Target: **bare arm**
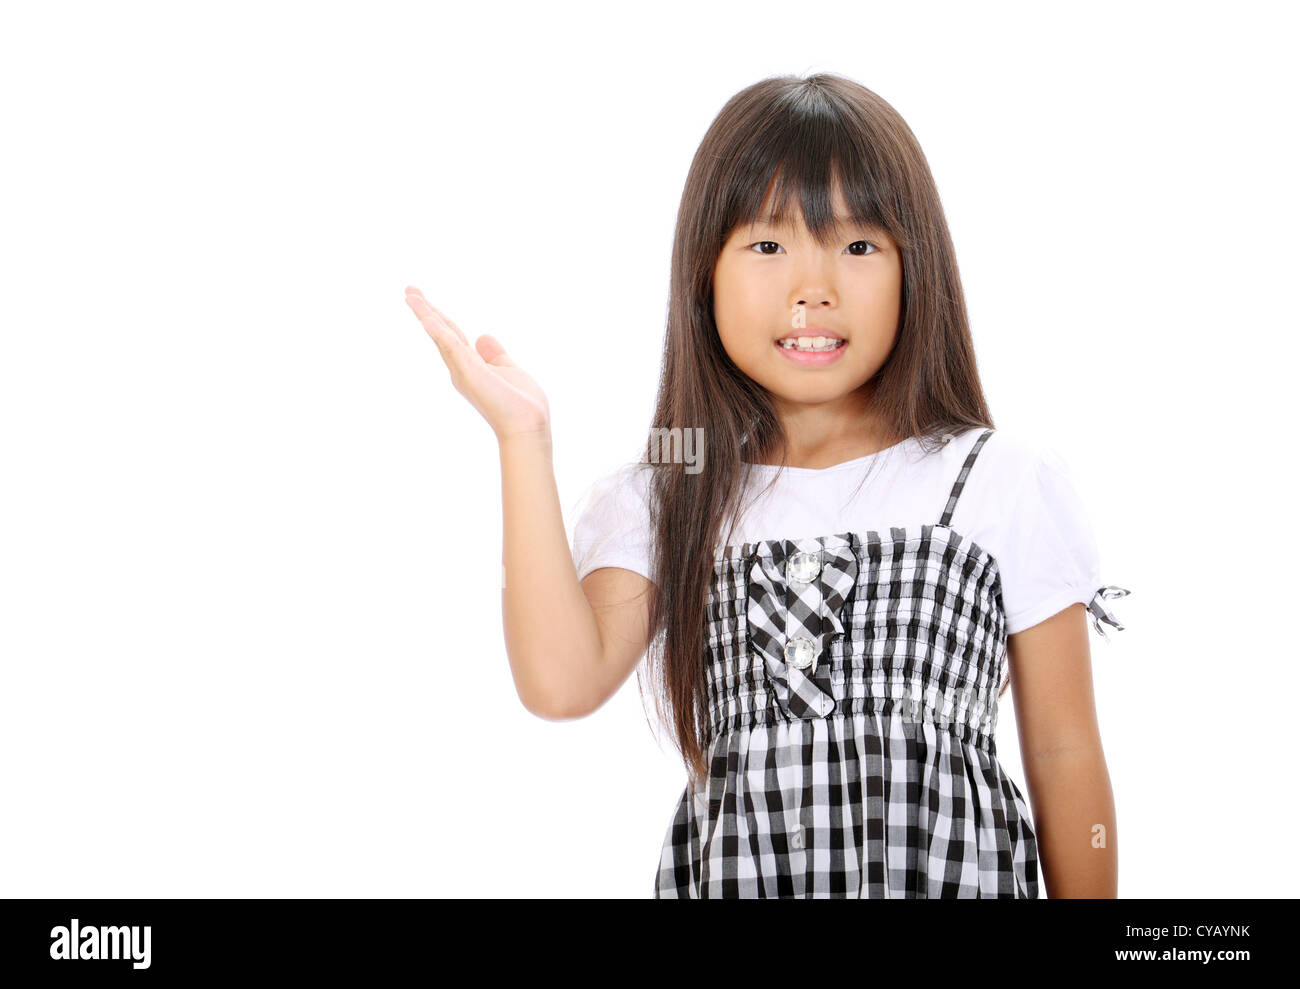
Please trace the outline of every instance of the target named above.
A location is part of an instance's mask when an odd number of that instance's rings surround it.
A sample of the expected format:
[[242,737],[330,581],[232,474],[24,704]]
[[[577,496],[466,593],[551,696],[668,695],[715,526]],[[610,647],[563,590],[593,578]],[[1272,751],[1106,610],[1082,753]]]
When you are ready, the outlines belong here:
[[653,585],[641,575],[619,568],[599,568],[579,583],[568,544],[552,467],[549,439],[524,437],[501,442],[504,528],[504,583],[502,603],[506,645],[518,694],[529,711],[554,720],[585,716],[602,706],[632,672],[648,646],[648,589]]
[[498,340],[485,334],[471,346],[465,334],[413,288],[407,288],[407,302],[437,346],[456,388],[491,425],[499,443],[503,498],[503,619],[506,647],[517,692],[527,710],[551,720],[578,717],[598,709],[632,672],[648,645],[648,590],[652,585],[643,576],[619,568],[603,568],[588,575],[580,585],[570,552],[552,466],[549,409],[543,390],[509,357]]
[[1114,800],[1101,742],[1094,701],[1085,607],[1077,603],[1041,623],[1009,637],[1008,646],[1017,723],[1044,879],[1051,898],[1112,898],[1117,896],[1118,866]]

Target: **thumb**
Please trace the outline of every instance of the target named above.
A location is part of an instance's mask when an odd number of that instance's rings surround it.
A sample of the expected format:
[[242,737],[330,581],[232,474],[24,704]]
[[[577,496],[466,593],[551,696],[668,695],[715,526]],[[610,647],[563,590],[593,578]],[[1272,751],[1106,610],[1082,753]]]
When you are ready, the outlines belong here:
[[475,342],[476,349],[485,362],[496,366],[515,367],[514,363],[506,353],[504,346],[494,337],[490,335],[481,335]]

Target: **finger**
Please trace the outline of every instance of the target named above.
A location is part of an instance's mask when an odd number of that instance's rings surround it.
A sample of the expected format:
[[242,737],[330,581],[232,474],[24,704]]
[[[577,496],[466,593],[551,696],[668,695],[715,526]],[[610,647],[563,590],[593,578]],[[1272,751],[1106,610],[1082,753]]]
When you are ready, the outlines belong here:
[[450,327],[466,346],[471,346],[466,334],[460,329],[458,325],[430,303],[430,308]]
[[480,355],[466,343],[451,333],[423,299],[409,294],[407,300],[436,344],[450,374],[453,385],[468,398],[482,385],[484,375],[492,376]]
[[429,304],[423,297],[417,294],[408,294],[405,300],[430,335],[441,349],[448,347],[468,346],[467,341],[453,333],[444,320]]
[[480,355],[486,363],[503,367],[516,367],[515,363],[507,354],[503,345],[495,338],[490,335],[483,335],[476,340],[476,347]]
[[[434,342],[454,381],[466,372],[466,368],[471,352],[444,326],[435,317],[415,312],[429,336]],[[413,311],[417,310],[417,305],[411,304]],[[411,302],[410,296],[407,303]]]
[[469,340],[460,328],[427,300],[419,290],[408,287],[407,296],[408,303],[414,298],[417,305],[426,309],[445,324],[465,346],[470,347]]

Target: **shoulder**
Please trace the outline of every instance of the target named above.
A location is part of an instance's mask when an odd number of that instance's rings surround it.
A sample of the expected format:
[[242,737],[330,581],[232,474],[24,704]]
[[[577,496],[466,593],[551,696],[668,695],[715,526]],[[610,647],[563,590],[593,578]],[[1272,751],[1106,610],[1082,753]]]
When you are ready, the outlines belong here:
[[620,513],[630,511],[639,512],[648,507],[651,489],[652,464],[632,461],[624,463],[598,476],[582,493],[579,499],[580,511],[601,510],[608,513]]
[[997,499],[1003,498],[1020,487],[1044,458],[1047,449],[1041,439],[1022,430],[977,426],[964,429],[951,437],[937,452],[941,473],[949,485],[963,477],[963,501],[977,491]]
[[[1061,548],[1057,542],[1077,543],[1087,549],[1092,537],[1086,511],[1070,467],[1051,437],[1023,428],[993,430],[978,452],[955,511],[954,525],[998,555],[1018,544],[1017,554]],[[962,451],[972,451],[979,435],[964,439]]]
[[[972,471],[972,481],[983,487],[992,487],[1004,494],[1012,494],[1043,472],[1068,474],[1068,469],[1062,456],[1049,438],[1022,426],[1000,427],[992,429],[978,452]],[[960,447],[963,455],[968,456],[975,444],[986,431],[982,426],[962,433]]]
[[594,570],[604,567],[617,567],[633,571],[653,580],[651,565],[653,535],[648,505],[650,472],[644,464],[633,462],[624,464],[599,476],[583,493],[576,508],[571,538],[572,557],[580,580]]
[[[964,478],[953,520],[954,528],[994,542],[1002,542],[1002,532],[1026,524],[1028,515],[1044,512],[1077,512],[1073,478],[1065,460],[1050,437],[1021,426],[988,430],[982,427],[965,430],[948,443],[942,454],[944,461],[943,472],[946,478]],[[976,446],[986,431],[988,435],[977,451]]]

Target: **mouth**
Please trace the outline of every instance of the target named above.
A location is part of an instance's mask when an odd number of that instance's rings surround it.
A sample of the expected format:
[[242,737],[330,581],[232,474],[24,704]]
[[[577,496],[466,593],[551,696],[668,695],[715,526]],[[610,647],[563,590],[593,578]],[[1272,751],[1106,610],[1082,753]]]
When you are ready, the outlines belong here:
[[800,366],[824,366],[836,362],[843,354],[848,344],[844,339],[824,336],[806,337],[787,337],[774,341],[774,346],[784,358]]
[[818,335],[806,335],[785,337],[777,340],[776,345],[784,349],[802,352],[830,352],[847,345],[847,340],[829,335],[820,334]]

